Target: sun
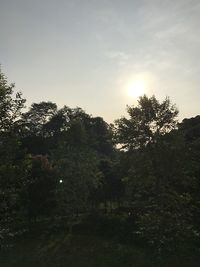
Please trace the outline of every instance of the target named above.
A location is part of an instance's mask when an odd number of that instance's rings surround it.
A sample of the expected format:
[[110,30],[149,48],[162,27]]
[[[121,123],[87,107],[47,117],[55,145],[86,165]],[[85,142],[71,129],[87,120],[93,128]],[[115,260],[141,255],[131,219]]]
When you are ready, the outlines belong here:
[[137,97],[142,96],[145,92],[145,86],[144,82],[140,81],[135,81],[137,82],[133,82],[128,85],[127,92],[129,96],[133,97]]

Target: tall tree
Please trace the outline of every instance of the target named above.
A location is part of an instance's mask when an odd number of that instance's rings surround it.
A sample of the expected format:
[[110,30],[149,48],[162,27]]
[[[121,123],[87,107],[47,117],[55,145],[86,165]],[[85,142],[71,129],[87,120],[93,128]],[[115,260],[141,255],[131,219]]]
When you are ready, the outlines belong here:
[[[24,152],[21,148],[20,143],[15,133],[16,127],[18,127],[19,120],[21,115],[21,111],[24,106],[25,100],[19,92],[15,93],[14,92],[15,87],[14,84],[8,84],[7,79],[0,69],[0,243],[7,232],[12,234],[15,232],[13,228],[18,224],[18,219],[23,217],[22,212],[21,214],[23,208],[20,204],[20,199],[21,193],[23,186],[24,180],[26,176],[26,162]],[[8,239],[8,235],[5,239]]]
[[144,96],[139,99],[137,107],[128,107],[129,119],[123,118],[116,121],[116,137],[118,142],[122,147],[126,156],[126,165],[128,168],[126,180],[129,204],[133,208],[136,218],[139,233],[159,251],[166,246],[172,241],[177,241],[188,234],[188,229],[191,229],[191,207],[191,196],[187,188],[189,184],[188,176],[185,172],[183,161],[185,163],[184,153],[185,149],[183,139],[178,133],[173,130],[177,128],[177,122],[176,118],[178,114],[176,107],[172,104],[168,98],[160,103],[154,96],[149,98]]
[[77,216],[90,210],[91,208],[90,196],[94,189],[98,187],[101,173],[98,169],[98,159],[93,151],[87,149],[82,147],[72,147],[67,144],[58,148],[54,153],[53,158],[54,166],[56,170],[57,174],[57,190],[56,188],[57,196],[56,198],[57,202],[57,216],[65,217],[71,233],[72,227],[79,217]]
[[196,235],[199,236],[200,230],[200,117],[199,115],[193,118],[185,119],[179,124],[179,128],[178,130],[184,137],[184,138],[186,145],[186,149],[185,153],[186,157],[185,166],[185,170],[189,176],[190,178],[190,186],[188,187],[188,191],[189,189],[192,196],[192,201],[193,211],[192,215],[194,227],[196,231]]
[[26,205],[28,217],[29,221],[37,219],[37,217],[45,217],[51,215],[55,212],[55,207],[56,201],[55,197],[56,191],[55,193],[56,185],[56,175],[55,171],[52,166],[49,162],[47,156],[33,156],[30,161],[30,165],[28,178],[26,184],[26,198],[24,201]]
[[45,125],[57,111],[57,106],[55,103],[49,102],[43,102],[45,101],[38,103],[33,103],[30,108],[29,111],[23,114],[23,117],[25,129],[29,134],[39,136],[43,136],[44,134],[44,127]]
[[56,114],[57,110],[57,106],[55,103],[49,102],[43,102],[45,101],[38,103],[33,103],[30,108],[29,111],[22,114],[22,120],[20,121],[21,125],[21,130],[19,133],[24,148],[26,148],[29,153],[37,155],[38,154],[47,154],[49,151],[49,145],[47,137],[49,137],[49,133],[47,130],[46,126],[52,118]]
[[5,131],[7,131],[12,130],[10,129],[14,127],[14,125],[19,118],[20,117],[22,108],[24,107],[25,99],[22,98],[22,94],[19,92],[14,93],[15,86],[13,83],[9,85],[7,79],[0,69],[0,132]]
[[171,99],[167,98],[161,103],[153,96],[149,98],[145,95],[140,97],[138,101],[138,105],[136,107],[132,106],[127,106],[127,110],[129,117],[128,119],[124,117],[115,121],[116,142],[121,145],[121,147],[127,150],[131,150],[143,147],[150,143],[155,143],[160,136],[162,136],[176,127],[177,123],[176,118],[178,114],[178,111],[175,105],[171,104],[170,100]]

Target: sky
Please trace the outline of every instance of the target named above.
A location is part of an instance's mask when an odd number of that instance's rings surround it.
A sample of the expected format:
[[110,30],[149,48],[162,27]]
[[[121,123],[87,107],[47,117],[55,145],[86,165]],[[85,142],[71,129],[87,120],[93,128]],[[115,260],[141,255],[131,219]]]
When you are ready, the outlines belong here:
[[24,96],[27,100],[27,106],[34,102],[47,101],[55,102],[60,107],[66,105],[73,108],[78,106],[82,108],[89,114],[103,117],[107,122],[111,122],[126,114],[126,105],[136,105],[138,95],[128,93],[128,89],[139,90],[139,94],[145,93],[149,96],[154,94],[161,102],[167,96],[176,104],[180,112],[179,119],[192,117],[200,114],[200,0],[194,0],[43,0],[0,0],[0,62],[2,70],[8,78],[9,82],[15,82],[17,89],[22,91]]

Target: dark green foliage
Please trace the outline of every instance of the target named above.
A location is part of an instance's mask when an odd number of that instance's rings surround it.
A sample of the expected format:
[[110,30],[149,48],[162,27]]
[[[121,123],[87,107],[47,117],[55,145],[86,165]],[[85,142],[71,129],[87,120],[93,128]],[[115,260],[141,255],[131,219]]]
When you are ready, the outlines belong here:
[[192,220],[193,206],[192,208],[191,182],[193,178],[189,177],[185,169],[184,163],[186,162],[185,154],[186,150],[183,137],[178,133],[172,130],[176,128],[176,119],[177,111],[167,98],[161,105],[154,97],[148,99],[146,96],[140,98],[137,107],[127,108],[131,119],[123,119],[116,121],[117,131],[117,137],[119,141],[122,140],[122,144],[125,144],[124,148],[129,149],[126,153],[126,158],[128,171],[126,175],[127,187],[127,200],[135,215],[137,226],[136,234],[140,236],[159,251],[163,249],[175,247],[179,245],[182,241],[192,237],[195,231]]
[[16,227],[17,228],[19,223],[20,217],[23,218],[23,208],[24,207],[20,206],[21,194],[23,187],[24,180],[26,176],[26,161],[24,152],[20,145],[20,141],[15,134],[15,131],[19,121],[21,113],[21,110],[24,106],[25,100],[21,97],[21,93],[17,93],[14,96],[14,84],[9,85],[6,78],[0,70],[0,247],[6,246],[10,236],[11,237],[17,233]]
[[99,196],[99,201],[103,202],[105,207],[105,211],[107,211],[107,209],[111,209],[111,213],[115,207],[113,206],[115,206],[119,207],[122,200],[122,198],[124,194],[124,185],[121,179],[120,172],[120,168],[117,162],[112,161],[107,159],[102,159],[99,164],[99,170],[100,170],[102,174],[101,181],[101,187],[100,187],[98,192]]
[[48,125],[52,117],[56,114],[57,108],[56,104],[55,104],[51,102],[42,102],[38,104],[34,102],[31,106],[31,107],[28,112],[24,113],[22,116],[22,120],[20,121],[21,125],[21,127],[19,131],[19,135],[21,138],[22,143],[29,153],[34,154],[34,155],[41,154],[45,155],[48,151],[49,150],[49,146],[48,139],[46,138],[49,134],[47,130],[46,125]]
[[83,149],[72,148],[67,146],[65,148],[64,146],[54,152],[54,166],[56,170],[57,180],[57,199],[58,215],[72,217],[86,211],[90,208],[89,198],[91,193],[94,189],[98,187],[101,174],[97,167],[98,161],[96,155],[90,151]]
[[[14,84],[9,85],[4,75],[0,71],[0,239],[2,248],[8,245],[9,238],[28,230],[35,229],[40,226],[46,231],[69,227],[68,233],[72,233],[72,228],[76,230],[84,229],[83,233],[99,235],[129,244],[135,243],[146,248],[150,246],[159,258],[165,251],[186,251],[192,248],[197,249],[200,242],[200,139],[200,116],[184,120],[179,125],[177,121],[178,111],[168,98],[160,102],[153,96],[149,98],[146,96],[140,97],[137,106],[127,108],[129,118],[124,117],[116,121],[114,125],[109,125],[100,117],[93,117],[80,108],[70,108],[65,106],[59,110],[56,104],[51,102],[33,103],[28,111],[22,114],[25,101],[20,93],[14,94]],[[108,256],[107,266],[118,266],[111,261]],[[120,252],[117,248],[113,255]]]
[[188,119],[184,119],[182,123],[180,124],[179,125],[179,131],[184,137],[186,145],[186,149],[185,153],[186,157],[185,166],[185,170],[187,174],[190,178],[190,185],[189,187],[190,193],[192,197],[192,203],[193,211],[192,215],[193,223],[195,231],[194,232],[196,236],[197,239],[200,240],[200,116],[196,116],[195,118]]
[[200,116],[196,116],[196,117],[188,119],[184,119],[179,125],[179,129],[184,135],[187,142],[191,143],[191,142],[196,140],[200,138]]
[[91,147],[103,155],[112,156],[114,152],[112,140],[112,132],[110,126],[100,117],[94,117],[96,118],[91,118],[88,126],[89,134],[89,138]]
[[38,155],[40,156],[33,156],[30,161],[30,165],[28,178],[26,182],[26,199],[24,204],[27,205],[27,209],[28,217],[29,221],[35,220],[39,217],[44,217],[52,215],[55,210],[56,201],[55,197],[56,177],[55,172],[48,160],[47,157]]
[[44,126],[48,123],[50,119],[55,113],[57,109],[57,105],[51,102],[42,102],[38,104],[37,103],[33,103],[29,111],[23,114],[24,127],[24,131],[28,133],[30,135],[43,136],[45,132],[44,131]]

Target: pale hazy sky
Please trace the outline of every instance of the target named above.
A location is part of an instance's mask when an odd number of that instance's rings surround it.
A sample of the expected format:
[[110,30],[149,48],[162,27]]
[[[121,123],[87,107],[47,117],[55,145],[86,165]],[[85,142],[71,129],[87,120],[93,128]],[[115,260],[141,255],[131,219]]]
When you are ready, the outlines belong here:
[[154,94],[160,101],[166,96],[170,96],[171,100],[176,103],[180,111],[180,119],[200,114],[200,0],[194,0],[45,0],[0,0],[0,60],[3,72],[7,75],[10,82],[15,82],[17,89],[21,90],[28,103],[50,100],[57,103],[60,108],[65,104],[71,107],[81,106],[87,113],[97,116],[101,116],[109,123],[125,114],[126,104],[135,104],[136,100],[127,95],[127,86],[130,81],[139,80],[145,82],[147,96]]

